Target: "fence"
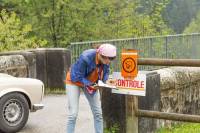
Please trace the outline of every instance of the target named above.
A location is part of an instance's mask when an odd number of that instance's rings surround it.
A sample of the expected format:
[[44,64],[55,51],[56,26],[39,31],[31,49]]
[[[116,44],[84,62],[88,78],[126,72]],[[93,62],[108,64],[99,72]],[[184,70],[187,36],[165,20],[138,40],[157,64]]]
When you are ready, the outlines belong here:
[[[200,115],[190,115],[186,114],[170,113],[156,111],[144,110],[138,109],[137,101],[137,97],[134,97],[133,101],[132,101],[135,105],[134,104],[134,109],[132,114],[134,114],[133,119],[136,120],[133,125],[136,125],[133,127],[138,127],[137,121],[137,117],[147,117],[161,119],[172,120],[188,122],[193,122],[200,123]],[[188,59],[170,59],[172,60],[166,59],[140,59],[138,62],[138,64],[149,65],[160,65],[175,66],[179,66],[200,67],[200,60],[198,59],[194,60]],[[133,129],[128,129],[128,131],[134,133],[138,133],[138,130],[136,130],[132,128]],[[127,102],[131,102],[130,100]]]
[[[139,51],[139,57],[144,58],[148,57],[149,58],[163,58],[178,59],[182,58],[189,59],[196,59],[200,58],[200,33],[195,33],[191,34],[180,34],[176,35],[158,36],[151,37],[135,38],[120,39],[110,40],[95,41],[81,42],[77,42],[73,43],[67,48],[71,50],[72,56],[72,63],[76,60],[81,53],[83,51],[87,49],[92,48],[97,44],[106,43],[110,43],[116,46],[118,50],[118,54],[117,58],[112,64],[113,71],[119,71],[121,67],[121,66],[118,65],[120,60],[120,54],[122,49],[135,49]],[[148,69],[150,67],[140,67],[140,69],[144,69],[146,68]]]

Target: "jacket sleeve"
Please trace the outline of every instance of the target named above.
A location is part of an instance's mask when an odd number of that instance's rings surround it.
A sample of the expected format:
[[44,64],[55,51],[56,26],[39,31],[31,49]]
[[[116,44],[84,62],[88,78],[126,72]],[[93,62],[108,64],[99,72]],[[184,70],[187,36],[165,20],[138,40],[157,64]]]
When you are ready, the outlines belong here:
[[85,61],[81,58],[79,58],[76,63],[75,63],[73,67],[75,69],[70,70],[72,71],[71,75],[72,73],[71,79],[73,82],[77,82],[77,81],[81,82],[84,86],[88,86],[92,84],[92,82],[88,80],[85,76],[85,73],[87,69],[87,62]]

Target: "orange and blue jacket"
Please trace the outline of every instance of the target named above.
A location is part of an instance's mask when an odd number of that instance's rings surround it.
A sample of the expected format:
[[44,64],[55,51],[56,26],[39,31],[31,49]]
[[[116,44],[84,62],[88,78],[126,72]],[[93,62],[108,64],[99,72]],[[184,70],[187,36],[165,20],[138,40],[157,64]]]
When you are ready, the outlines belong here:
[[89,86],[95,83],[99,80],[101,80],[104,82],[108,79],[109,73],[109,65],[103,64],[99,64],[98,61],[98,57],[95,49],[88,49],[90,50],[85,50],[80,56],[76,62],[72,65],[66,76],[66,84],[74,84],[81,87]]

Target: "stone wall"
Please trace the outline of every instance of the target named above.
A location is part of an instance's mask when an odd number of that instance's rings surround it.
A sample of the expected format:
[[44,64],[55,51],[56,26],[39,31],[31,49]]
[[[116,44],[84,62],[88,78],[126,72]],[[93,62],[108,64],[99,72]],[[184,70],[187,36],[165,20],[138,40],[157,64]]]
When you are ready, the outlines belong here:
[[14,76],[19,77],[27,77],[28,73],[27,71],[28,69],[27,64],[28,64],[24,57],[25,56],[19,55],[11,55],[9,56],[0,56],[0,73],[7,73]]
[[[161,102],[160,111],[165,112],[177,113],[192,114],[200,114],[200,68],[198,67],[169,67],[171,68],[166,68],[158,70],[157,71],[160,75],[161,80],[160,84],[161,94]],[[173,121],[169,121],[161,120],[159,122],[159,126],[170,126]]]
[[46,86],[46,87],[53,88],[64,88],[65,86],[65,80],[66,72],[69,68],[71,64],[71,51],[64,48],[39,48],[41,49],[36,49],[31,51],[36,54],[36,72],[37,78],[43,81]]
[[38,48],[40,49],[35,49],[24,51],[17,51],[2,53],[0,53],[0,72],[3,73],[7,73],[16,77],[25,77],[36,78],[42,80],[46,87],[53,88],[63,88],[64,90],[65,82],[65,78],[66,72],[69,68],[71,64],[71,55],[70,51],[64,48]]
[[[23,57],[25,64],[24,64],[26,67],[26,75],[23,75],[19,73],[21,75],[20,77],[24,77],[36,78],[36,56],[33,52],[25,51],[13,51],[9,52],[6,52],[0,53],[0,57],[7,56],[6,62],[7,61],[13,62],[14,59],[16,63],[12,64],[12,68],[20,72],[19,69],[20,69],[18,64],[19,64],[23,65],[23,63],[21,64],[20,59],[15,59],[18,57],[16,56],[21,56],[22,59]],[[15,77],[19,77],[18,75],[15,74],[11,72],[8,74],[15,76]],[[1,63],[0,65],[5,67],[3,68],[6,69],[7,65],[6,67],[5,64]],[[6,73],[8,72],[4,71],[4,73]]]

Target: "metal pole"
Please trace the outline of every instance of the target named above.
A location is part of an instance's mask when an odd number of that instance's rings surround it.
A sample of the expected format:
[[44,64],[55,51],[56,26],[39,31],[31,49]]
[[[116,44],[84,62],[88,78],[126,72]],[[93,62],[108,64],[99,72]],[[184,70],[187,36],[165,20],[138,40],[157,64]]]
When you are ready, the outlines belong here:
[[139,58],[138,60],[138,64],[141,65],[147,65],[162,66],[181,66],[196,67],[200,67],[200,59],[167,59],[151,58]]
[[198,115],[190,115],[186,114],[170,113],[160,112],[156,111],[142,110],[138,109],[140,110],[138,110],[136,115],[142,117],[147,117],[160,119],[173,120],[180,121],[189,122],[200,123],[200,116]]

